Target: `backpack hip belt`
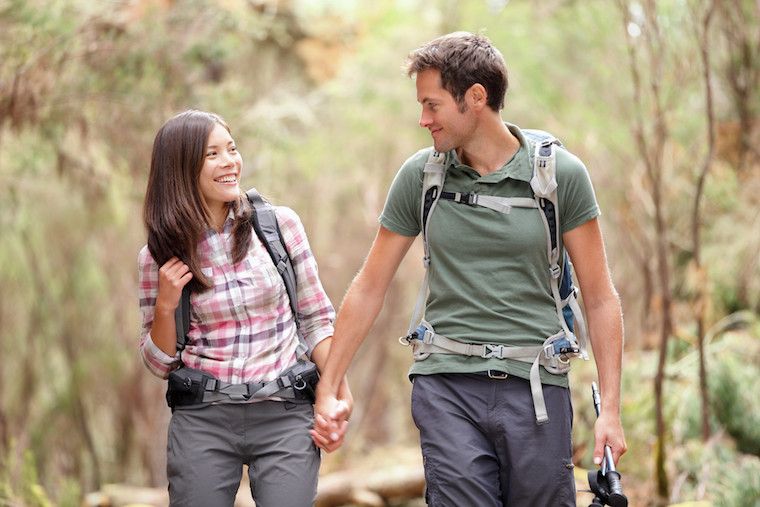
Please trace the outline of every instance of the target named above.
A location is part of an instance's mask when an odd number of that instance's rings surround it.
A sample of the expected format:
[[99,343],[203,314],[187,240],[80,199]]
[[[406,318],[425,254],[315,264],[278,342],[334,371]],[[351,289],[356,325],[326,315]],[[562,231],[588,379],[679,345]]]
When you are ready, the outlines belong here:
[[454,354],[487,359],[509,359],[531,363],[530,376],[530,385],[537,422],[541,423],[549,421],[542,390],[539,365],[551,374],[560,375],[570,371],[570,359],[574,357],[584,357],[574,336],[568,337],[563,330],[547,338],[541,346],[512,346],[501,344],[483,344],[467,343],[451,339],[435,332],[432,326],[423,320],[414,333],[398,340],[404,345],[411,345],[414,361],[424,360],[432,354]]
[[[578,292],[571,282],[569,257],[560,258],[560,245],[559,206],[556,175],[556,147],[564,148],[559,140],[545,132],[536,130],[522,130],[534,145],[534,166],[530,186],[534,194],[533,198],[505,197],[443,191],[446,169],[446,154],[432,150],[424,167],[421,210],[421,229],[423,244],[425,274],[412,315],[408,334],[398,340],[405,345],[412,345],[415,361],[425,360],[432,353],[460,354],[488,358],[513,359],[531,363],[530,382],[537,423],[545,423],[548,419],[541,386],[539,364],[552,374],[563,374],[570,370],[569,358],[578,357],[588,360],[586,349],[586,329],[581,310],[577,300]],[[495,344],[468,344],[436,334],[431,326],[422,319],[428,289],[431,255],[427,239],[430,216],[441,198],[463,204],[485,207],[506,214],[514,207],[538,209],[546,230],[548,273],[552,295],[561,329],[558,333],[547,338],[541,347],[513,347]]]
[[243,402],[253,399],[259,399],[275,397],[291,400],[307,400],[313,403],[317,380],[316,369],[314,363],[306,362],[311,366],[303,365],[314,371],[306,371],[288,375],[291,370],[286,370],[279,378],[266,382],[252,382],[241,384],[233,384],[220,381],[216,379],[206,381],[203,402],[225,401],[230,402]]
[[207,372],[185,366],[174,370],[169,374],[167,393],[167,402],[173,411],[179,408],[199,408],[215,403],[246,403],[254,399],[279,398],[293,402],[314,402],[316,385],[318,381],[318,372],[315,364],[307,360],[300,360],[272,381],[235,384],[220,381]]

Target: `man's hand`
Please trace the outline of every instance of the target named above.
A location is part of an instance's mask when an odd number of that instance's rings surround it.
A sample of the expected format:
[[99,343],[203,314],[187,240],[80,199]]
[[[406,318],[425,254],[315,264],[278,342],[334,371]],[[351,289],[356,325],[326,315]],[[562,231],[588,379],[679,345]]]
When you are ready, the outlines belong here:
[[594,455],[593,460],[596,465],[601,465],[604,455],[604,450],[605,444],[611,448],[614,464],[616,466],[619,459],[627,450],[627,446],[624,435],[621,421],[619,416],[613,415],[608,415],[602,412],[596,422],[594,427],[595,441]]
[[343,399],[339,400],[334,396],[321,394],[318,385],[317,392],[317,399],[315,405],[315,422],[314,427],[310,432],[315,445],[323,449],[327,452],[331,452],[339,448],[342,444],[347,429],[348,421],[352,408],[353,400],[349,397],[347,401]]

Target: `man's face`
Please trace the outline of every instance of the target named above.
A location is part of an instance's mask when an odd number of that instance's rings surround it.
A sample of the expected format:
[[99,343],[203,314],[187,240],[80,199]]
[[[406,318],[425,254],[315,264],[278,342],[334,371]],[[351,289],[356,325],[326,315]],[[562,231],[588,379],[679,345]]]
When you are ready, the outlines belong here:
[[429,130],[433,139],[435,149],[442,153],[461,147],[467,140],[474,127],[474,120],[470,111],[465,107],[464,111],[460,111],[459,105],[451,94],[441,86],[440,71],[436,69],[428,69],[418,73],[416,78],[417,98],[422,107],[420,126]]

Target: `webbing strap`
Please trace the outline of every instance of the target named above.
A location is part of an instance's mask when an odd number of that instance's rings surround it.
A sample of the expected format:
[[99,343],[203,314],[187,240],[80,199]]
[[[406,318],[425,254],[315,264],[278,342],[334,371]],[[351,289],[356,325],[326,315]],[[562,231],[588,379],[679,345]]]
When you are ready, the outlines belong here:
[[187,342],[187,335],[189,331],[190,311],[190,294],[187,285],[182,290],[180,302],[175,312],[175,326],[177,337],[177,350],[183,351]]
[[420,217],[421,231],[423,243],[423,265],[425,269],[424,277],[410,321],[409,336],[413,333],[424,312],[424,308],[429,282],[429,266],[431,259],[427,238],[429,223],[428,217],[434,209],[438,201],[446,172],[445,162],[446,154],[432,150],[423,171],[423,188]]
[[296,398],[295,391],[287,375],[268,382],[252,382],[241,384],[232,384],[214,379],[209,379],[206,383],[203,399],[203,403],[221,401],[244,402],[253,399],[260,399],[273,397],[290,398]]
[[579,346],[583,359],[588,360],[586,349],[586,331],[583,318],[578,304],[576,291],[572,290],[567,298],[563,299],[560,293],[560,287],[562,271],[560,264],[560,241],[561,233],[557,209],[558,203],[556,172],[556,148],[562,145],[559,140],[547,134],[544,138],[535,140],[534,163],[534,173],[530,183],[538,207],[542,210],[541,217],[544,223],[547,237],[547,258],[549,265],[550,285],[558,318],[565,333],[569,336],[575,336],[569,328],[562,309],[568,304],[578,325],[574,327],[579,331]]
[[547,338],[541,346],[514,347],[497,344],[478,344],[461,342],[436,333],[430,324],[423,320],[424,334],[408,340],[409,344],[413,346],[413,355],[415,360],[422,360],[428,357],[431,353],[454,354],[486,358],[509,359],[531,363],[530,376],[530,384],[537,424],[548,422],[548,414],[544,399],[539,366],[544,366],[545,370],[552,374],[565,374],[571,369],[569,359],[579,354],[574,352],[563,353],[555,351],[555,342],[567,337],[562,332]]
[[474,206],[481,206],[499,212],[506,214],[510,214],[512,207],[529,208],[539,208],[536,200],[532,198],[510,197],[506,197],[477,194],[473,192],[468,193],[452,192],[441,192],[440,198]]

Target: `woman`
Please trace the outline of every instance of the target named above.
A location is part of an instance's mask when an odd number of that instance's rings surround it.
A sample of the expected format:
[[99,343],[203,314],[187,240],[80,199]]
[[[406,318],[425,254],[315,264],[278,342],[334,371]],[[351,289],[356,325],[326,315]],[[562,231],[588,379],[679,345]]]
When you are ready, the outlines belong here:
[[[140,352],[150,372],[164,379],[179,372],[199,372],[233,388],[250,383],[273,382],[299,362],[299,343],[305,342],[308,357],[320,368],[326,358],[333,330],[334,310],[318,278],[317,266],[298,215],[288,208],[275,207],[276,217],[294,267],[297,283],[297,310],[303,339],[299,338],[286,287],[263,244],[252,230],[250,203],[239,186],[243,163],[226,122],[216,114],[192,110],[174,116],[163,125],[155,138],[144,208],[148,242],[138,256],[140,305],[142,320]],[[305,506],[314,504],[320,456],[308,433],[313,424],[313,404],[281,396],[260,399],[214,393],[213,402],[174,407],[168,435],[167,468],[171,505],[232,506],[239,486],[243,463],[248,465],[252,495],[258,507]],[[174,314],[185,286],[190,290],[191,316],[186,348],[178,352]],[[353,406],[346,380],[341,391],[347,412]]]

